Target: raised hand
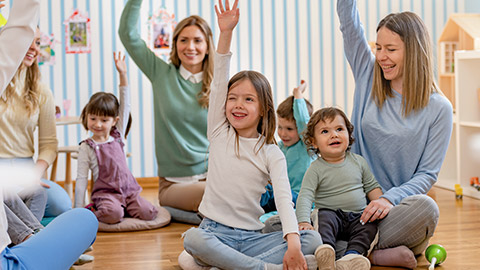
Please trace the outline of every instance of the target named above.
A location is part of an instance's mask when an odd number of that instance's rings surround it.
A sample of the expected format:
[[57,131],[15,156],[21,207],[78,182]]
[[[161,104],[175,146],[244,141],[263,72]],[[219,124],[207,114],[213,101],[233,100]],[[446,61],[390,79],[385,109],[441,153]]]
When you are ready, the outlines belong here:
[[120,81],[119,85],[122,86],[127,86],[128,84],[127,72],[127,68],[125,60],[125,56],[124,54],[122,58],[122,53],[120,52],[118,52],[118,56],[115,51],[113,54],[114,58],[115,65],[117,70],[119,74]]
[[120,75],[123,75],[127,73],[127,69],[125,60],[125,56],[124,54],[122,58],[122,53],[120,52],[118,52],[118,58],[116,52],[113,53],[114,57],[114,60],[116,68]]
[[225,0],[225,8],[223,5],[222,0],[219,0],[219,6],[215,5],[215,10],[217,15],[219,28],[221,32],[232,31],[233,31],[239,20],[238,0],[235,0],[233,7],[230,10],[229,0]]
[[303,80],[301,80],[301,84],[298,87],[294,88],[293,93],[295,99],[301,99],[303,98],[303,94],[305,91],[307,87],[307,83]]

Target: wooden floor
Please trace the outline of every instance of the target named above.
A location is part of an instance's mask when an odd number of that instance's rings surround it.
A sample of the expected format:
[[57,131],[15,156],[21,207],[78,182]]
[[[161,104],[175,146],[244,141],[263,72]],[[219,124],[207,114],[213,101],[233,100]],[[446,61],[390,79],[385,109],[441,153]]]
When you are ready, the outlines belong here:
[[[72,268],[77,270],[96,269],[137,270],[162,269],[180,269],[176,258],[183,249],[183,242],[180,235],[192,225],[177,223],[172,223],[166,227],[155,230],[125,233],[98,233],[96,241],[93,246],[94,250],[88,254],[95,256],[94,262]],[[434,236],[430,243],[442,244],[447,249],[447,260],[435,269],[461,270],[480,269],[480,200],[465,197],[461,200],[456,202],[454,192],[438,188],[433,188],[429,195],[436,200],[440,208],[440,220]],[[155,203],[157,188],[148,188],[143,191],[142,196]],[[428,263],[422,255],[418,260],[418,269],[428,269]],[[371,267],[376,270],[395,269],[399,268]]]

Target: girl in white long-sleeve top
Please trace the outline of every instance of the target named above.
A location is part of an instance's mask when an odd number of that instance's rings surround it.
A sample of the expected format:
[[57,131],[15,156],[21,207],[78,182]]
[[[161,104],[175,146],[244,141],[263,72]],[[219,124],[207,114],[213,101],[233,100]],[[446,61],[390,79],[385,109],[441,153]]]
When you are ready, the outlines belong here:
[[[199,228],[193,228],[186,232],[184,243],[185,250],[194,257],[198,264],[210,265],[223,269],[281,269],[286,266],[290,269],[307,269],[307,263],[310,268],[316,269],[315,257],[311,255],[305,261],[304,254],[313,254],[322,241],[319,234],[313,231],[304,231],[299,233],[293,206],[285,158],[274,139],[275,125],[275,113],[270,85],[264,75],[254,71],[242,71],[233,76],[229,82],[230,44],[233,30],[238,22],[239,12],[236,0],[231,10],[227,0],[224,8],[221,1],[216,9],[220,31],[217,53],[215,57],[214,74],[208,114],[208,124],[207,135],[210,142],[210,154],[206,188],[199,210],[205,217]],[[276,205],[284,226],[283,231],[265,234],[260,233],[263,225],[258,219],[264,212],[259,203],[262,194],[269,180],[273,185]]]

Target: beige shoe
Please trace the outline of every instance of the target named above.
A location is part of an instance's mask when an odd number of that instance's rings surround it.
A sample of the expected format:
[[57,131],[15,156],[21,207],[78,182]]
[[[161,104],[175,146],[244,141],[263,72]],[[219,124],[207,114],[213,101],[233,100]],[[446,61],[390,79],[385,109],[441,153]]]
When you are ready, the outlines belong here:
[[203,266],[199,265],[191,255],[184,250],[180,253],[180,254],[178,258],[178,262],[181,269],[188,270],[203,270],[214,269],[209,266]]
[[315,251],[315,256],[319,270],[335,270],[335,253],[334,248],[327,244],[323,244],[318,247]]
[[336,270],[369,270],[371,265],[369,259],[361,255],[357,254],[349,254],[336,261]]

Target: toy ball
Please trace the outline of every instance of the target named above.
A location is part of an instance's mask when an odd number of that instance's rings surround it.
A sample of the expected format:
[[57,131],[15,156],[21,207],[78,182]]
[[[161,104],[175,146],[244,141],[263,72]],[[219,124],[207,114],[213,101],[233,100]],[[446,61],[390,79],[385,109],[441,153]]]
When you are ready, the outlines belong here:
[[445,261],[447,255],[446,251],[444,247],[438,244],[433,244],[428,247],[425,252],[426,259],[431,263],[429,268],[427,269],[432,270],[433,270],[435,266]]

